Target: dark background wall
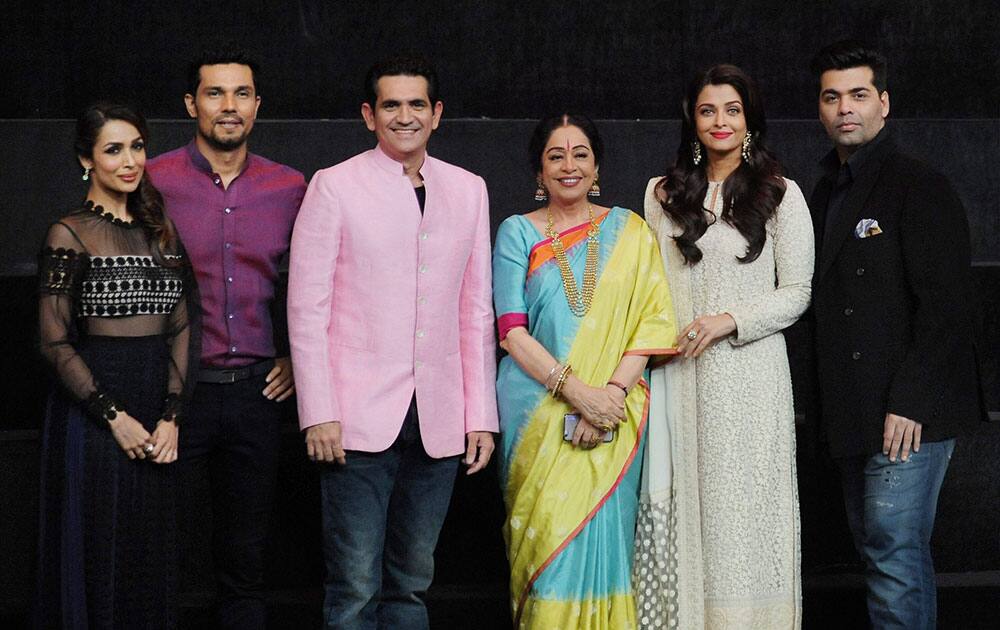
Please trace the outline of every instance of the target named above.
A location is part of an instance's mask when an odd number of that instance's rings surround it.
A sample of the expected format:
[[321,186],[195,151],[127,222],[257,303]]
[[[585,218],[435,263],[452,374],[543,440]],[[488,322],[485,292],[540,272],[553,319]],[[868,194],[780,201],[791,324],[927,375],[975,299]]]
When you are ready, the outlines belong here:
[[3,15],[4,86],[11,97],[0,101],[0,118],[71,118],[92,98],[114,96],[136,102],[151,117],[183,117],[184,66],[193,49],[230,37],[259,52],[267,70],[262,87],[265,116],[275,118],[355,118],[359,110],[361,77],[374,58],[399,49],[419,49],[436,60],[442,76],[447,115],[455,117],[534,118],[556,108],[580,109],[598,118],[674,118],[683,86],[695,70],[717,62],[736,62],[760,81],[772,118],[813,118],[815,89],[807,68],[809,58],[822,44],[848,35],[879,42],[891,61],[893,106],[897,117],[996,118],[998,99],[1000,15],[993,0],[804,0],[800,2],[667,0],[526,2],[522,0],[422,0],[370,1],[317,0],[208,2],[43,2],[16,0]]
[[[880,43],[890,59],[891,131],[902,145],[949,175],[967,208],[972,232],[976,300],[968,305],[981,325],[989,406],[1000,417],[1000,200],[1000,104],[999,12],[990,0],[917,1],[697,2],[693,0],[626,2],[312,2],[82,3],[17,3],[7,8],[0,34],[0,54],[8,65],[0,89],[0,144],[4,149],[0,180],[0,294],[5,300],[0,319],[7,371],[0,386],[0,620],[22,621],[32,583],[36,528],[39,426],[50,381],[35,349],[34,256],[46,225],[82,199],[85,189],[70,151],[73,117],[84,104],[101,97],[135,102],[153,119],[151,154],[186,143],[194,127],[183,119],[184,64],[201,44],[232,37],[257,51],[264,64],[262,117],[252,135],[253,150],[311,174],[371,146],[371,136],[357,118],[363,72],[375,57],[399,48],[419,49],[435,59],[442,77],[446,119],[430,143],[433,154],[484,176],[490,192],[494,228],[505,216],[531,208],[532,182],[524,152],[534,116],[566,108],[598,117],[609,151],[602,173],[603,201],[640,209],[645,180],[663,171],[679,140],[678,105],[685,82],[695,70],[720,61],[737,62],[759,80],[769,112],[771,141],[790,176],[808,193],[818,176],[816,161],[829,147],[815,116],[815,84],[807,69],[808,58],[824,43],[845,36],[861,36]],[[986,627],[984,613],[1000,592],[1000,477],[993,460],[1000,447],[1000,422],[991,422],[961,442],[944,486],[934,544],[942,586],[942,627]],[[796,398],[807,629],[832,619],[842,628],[863,624],[863,604],[837,486],[814,435],[815,388],[805,331],[796,326],[787,332]],[[483,614],[504,627],[506,566],[499,531],[503,515],[494,470],[473,479],[460,479],[442,537],[431,613],[436,627],[492,627]],[[314,625],[322,567],[317,557],[319,540],[317,471],[304,459],[292,408],[288,408],[274,534],[269,543],[269,594],[274,618]],[[194,538],[183,572],[188,625],[196,628],[211,594],[206,531]]]

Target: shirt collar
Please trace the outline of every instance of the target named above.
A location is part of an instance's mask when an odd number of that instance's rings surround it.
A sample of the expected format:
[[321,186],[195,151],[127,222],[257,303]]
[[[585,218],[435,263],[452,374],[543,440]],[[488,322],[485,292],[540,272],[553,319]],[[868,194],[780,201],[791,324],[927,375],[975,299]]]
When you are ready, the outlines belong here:
[[[192,139],[186,147],[187,154],[192,164],[199,170],[209,175],[215,175],[215,173],[206,157],[198,149],[196,140]],[[249,170],[254,159],[253,154],[248,151],[247,156],[242,169],[237,177],[241,176]]]
[[883,127],[875,137],[850,155],[846,161],[842,164],[835,149],[826,155],[820,163],[827,177],[836,182],[842,168],[846,168],[851,180],[855,179],[862,171],[872,156],[889,135],[887,127]]
[[870,161],[871,157],[883,141],[889,134],[884,126],[875,137],[856,151],[847,159],[846,163],[850,170],[852,177],[856,178]]
[[[379,144],[373,150],[373,155],[375,163],[381,168],[392,175],[406,177],[402,163],[393,159],[384,152]],[[422,178],[426,180],[428,175],[428,171],[433,170],[430,166],[431,161],[428,154],[425,152],[424,162],[419,171]]]

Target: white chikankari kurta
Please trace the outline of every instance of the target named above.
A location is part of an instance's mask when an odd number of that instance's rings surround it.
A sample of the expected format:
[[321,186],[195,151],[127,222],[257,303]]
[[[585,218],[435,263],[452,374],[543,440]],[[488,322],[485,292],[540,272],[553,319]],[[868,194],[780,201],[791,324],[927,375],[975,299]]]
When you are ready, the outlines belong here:
[[[814,244],[809,210],[797,185],[788,179],[784,198],[767,226],[767,239],[759,258],[745,265],[736,259],[746,253],[747,241],[734,227],[717,219],[697,242],[704,258],[693,266],[686,265],[672,236],[681,231],[663,211],[654,194],[655,178],[646,190],[646,219],[657,233],[680,328],[699,315],[730,313],[737,323],[737,334],[710,347],[698,359],[678,359],[653,373],[647,472],[637,534],[636,557],[640,625],[644,627],[793,629],[801,626],[799,520],[795,462],[795,434],[791,379],[782,330],[796,321],[809,305],[814,258]],[[712,213],[721,215],[724,195],[710,182],[704,206],[716,197]]]

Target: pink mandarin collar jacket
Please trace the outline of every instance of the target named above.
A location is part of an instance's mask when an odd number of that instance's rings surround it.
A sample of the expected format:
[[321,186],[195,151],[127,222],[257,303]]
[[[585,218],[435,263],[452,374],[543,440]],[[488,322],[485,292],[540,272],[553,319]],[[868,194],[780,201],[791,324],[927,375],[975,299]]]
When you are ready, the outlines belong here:
[[377,148],[315,173],[302,204],[293,232],[289,278],[288,318],[301,428],[332,421],[341,421],[345,449],[375,452],[387,449],[397,437],[415,389],[423,444],[428,454],[438,458],[464,452],[467,431],[498,431],[495,391],[495,346],[492,308],[488,197],[482,178],[427,155],[420,171],[426,187],[425,212],[421,214],[414,189],[402,166]]

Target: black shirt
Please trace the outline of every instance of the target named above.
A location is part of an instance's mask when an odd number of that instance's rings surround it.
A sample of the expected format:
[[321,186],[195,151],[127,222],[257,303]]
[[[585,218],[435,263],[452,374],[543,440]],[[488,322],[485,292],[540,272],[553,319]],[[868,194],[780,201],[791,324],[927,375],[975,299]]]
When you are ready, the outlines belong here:
[[426,199],[426,192],[425,188],[422,184],[420,187],[415,187],[415,191],[421,213],[422,215],[424,212],[425,205]]
[[889,134],[885,127],[874,138],[857,150],[841,164],[835,149],[823,159],[821,164],[825,171],[825,177],[833,183],[826,212],[824,227],[823,243],[825,248],[832,236],[831,229],[844,204],[852,185],[864,171],[865,167],[876,147],[880,145]]

